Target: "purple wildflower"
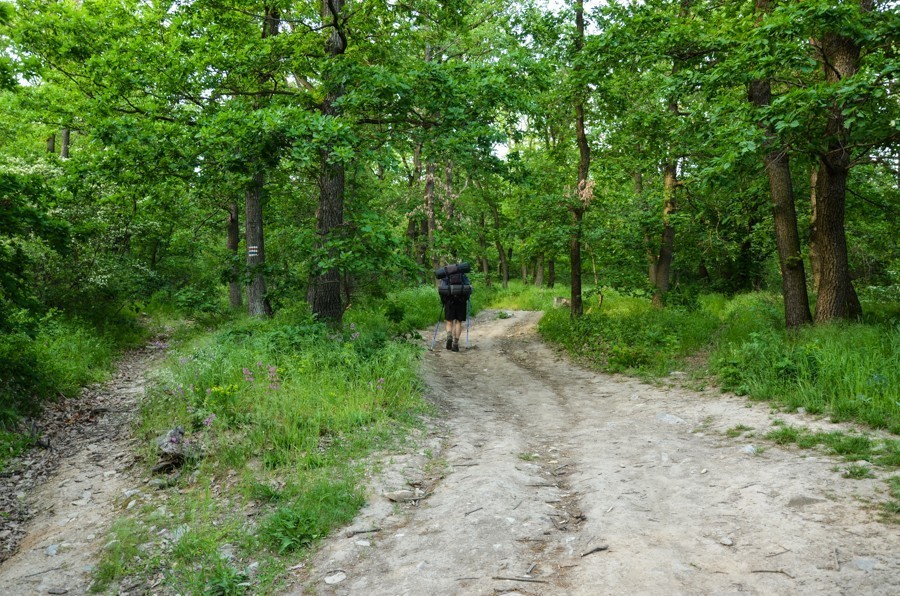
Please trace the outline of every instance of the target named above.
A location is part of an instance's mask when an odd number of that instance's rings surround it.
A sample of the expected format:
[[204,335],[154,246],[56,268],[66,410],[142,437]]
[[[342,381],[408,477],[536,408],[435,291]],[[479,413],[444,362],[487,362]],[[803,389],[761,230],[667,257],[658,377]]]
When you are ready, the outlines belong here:
[[212,423],[216,418],[216,414],[212,413],[203,421],[203,424],[208,427],[210,427]]

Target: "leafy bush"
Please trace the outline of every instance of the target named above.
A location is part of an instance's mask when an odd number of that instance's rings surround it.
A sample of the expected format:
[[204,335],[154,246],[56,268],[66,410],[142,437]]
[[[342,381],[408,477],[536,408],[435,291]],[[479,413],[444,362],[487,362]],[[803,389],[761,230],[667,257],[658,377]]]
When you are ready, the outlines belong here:
[[365,501],[362,492],[349,482],[334,482],[322,480],[307,488],[291,505],[280,508],[264,520],[261,527],[261,535],[270,546],[281,553],[289,552],[309,547],[317,540],[326,536],[332,528],[349,522]]

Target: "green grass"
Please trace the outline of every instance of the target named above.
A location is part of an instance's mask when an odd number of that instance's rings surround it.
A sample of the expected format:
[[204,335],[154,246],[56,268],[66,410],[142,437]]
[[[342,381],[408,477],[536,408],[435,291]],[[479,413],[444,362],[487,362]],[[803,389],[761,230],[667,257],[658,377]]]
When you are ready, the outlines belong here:
[[57,313],[53,311],[32,325],[31,333],[0,333],[0,471],[8,464],[9,459],[19,454],[30,444],[32,439],[21,423],[23,417],[38,416],[44,403],[63,397],[75,397],[85,385],[105,380],[114,368],[116,360],[124,349],[138,345],[148,337],[149,330],[138,325],[136,318],[122,315],[118,319],[108,321],[101,327]]
[[[136,519],[161,531],[187,529],[170,551],[158,545],[149,547],[152,567],[121,568],[114,581],[131,574],[163,573],[169,590],[184,593],[230,593],[237,588],[266,594],[278,588],[283,569],[336,527],[349,522],[364,502],[360,488],[367,454],[396,445],[425,409],[418,370],[422,344],[408,341],[426,319],[429,302],[438,303],[433,293],[416,289],[383,301],[357,302],[338,329],[314,321],[302,307],[269,320],[238,318],[215,330],[174,342],[168,362],[155,376],[141,410],[137,434],[142,440],[144,458],[148,465],[155,463],[154,438],[177,425],[185,428],[187,440],[204,455],[188,465],[171,491],[179,491],[178,498],[168,501],[172,515],[155,519],[153,510],[135,513]],[[230,556],[223,559],[221,544],[232,545]]]
[[888,521],[895,523],[900,523],[900,476],[893,476],[887,479],[889,499],[882,504],[883,517]]
[[777,425],[776,429],[768,433],[763,437],[780,445],[796,445],[804,450],[820,446],[830,453],[840,456],[844,459],[853,462],[863,460],[888,467],[897,467],[900,462],[900,440],[888,439],[875,439],[867,435],[846,433],[838,431],[828,432],[815,432],[802,428],[783,425]]
[[744,433],[749,432],[754,430],[753,428],[742,424],[731,428],[726,431],[726,436],[730,438],[735,438],[743,435]]
[[655,309],[646,299],[623,296],[611,290],[603,290],[604,300],[602,307],[595,307],[578,320],[572,321],[569,309],[550,309],[539,324],[540,333],[547,339],[564,347],[587,364],[608,372],[624,372],[638,375],[661,376],[683,366],[685,358],[707,347],[720,322],[714,315],[706,311],[690,311],[680,308]]
[[791,411],[801,408],[812,414],[828,415],[834,422],[852,421],[900,435],[900,327],[888,308],[875,309],[865,323],[841,323],[807,327],[795,332],[785,331],[779,296],[761,292],[727,298],[717,294],[700,296],[694,308],[676,307],[655,310],[647,299],[625,296],[604,289],[604,303],[573,322],[568,309],[549,309],[538,327],[545,339],[560,345],[583,362],[601,370],[656,378],[681,369],[717,377],[722,388],[753,399],[771,401]]

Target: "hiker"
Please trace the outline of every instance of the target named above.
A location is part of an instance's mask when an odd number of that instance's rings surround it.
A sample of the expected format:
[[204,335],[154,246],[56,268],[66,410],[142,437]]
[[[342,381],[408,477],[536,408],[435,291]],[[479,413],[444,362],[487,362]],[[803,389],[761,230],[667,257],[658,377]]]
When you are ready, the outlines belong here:
[[444,309],[446,324],[446,339],[445,348],[459,353],[459,341],[462,331],[462,323],[467,320],[467,313],[468,301],[472,291],[471,282],[465,274],[470,270],[469,263],[458,263],[436,270],[435,274],[440,280],[439,293]]

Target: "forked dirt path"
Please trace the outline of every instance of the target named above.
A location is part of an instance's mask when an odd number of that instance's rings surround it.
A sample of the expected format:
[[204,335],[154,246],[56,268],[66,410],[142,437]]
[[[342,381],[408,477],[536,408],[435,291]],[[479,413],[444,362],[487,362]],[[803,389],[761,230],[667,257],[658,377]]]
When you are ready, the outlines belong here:
[[[900,530],[880,522],[873,502],[885,499],[882,481],[845,479],[834,469],[843,463],[817,452],[788,449],[725,436],[725,430],[742,424],[762,434],[770,430],[775,416],[765,404],[748,405],[744,399],[642,383],[583,370],[541,343],[534,332],[540,313],[513,312],[511,318],[498,319],[496,310],[478,316],[469,350],[454,354],[439,347],[425,358],[424,373],[439,414],[415,453],[390,457],[372,479],[369,504],[351,526],[325,542],[306,567],[298,570],[293,593],[370,595],[479,594],[507,593],[568,595],[641,594],[900,594]],[[787,423],[835,427],[809,417],[779,414]]]
[[40,423],[51,449],[37,449],[11,463],[13,468],[0,479],[0,490],[9,516],[28,520],[3,531],[21,534],[12,541],[5,535],[4,551],[0,555],[0,595],[23,596],[42,594],[61,594],[78,595],[87,593],[91,583],[91,572],[108,537],[107,533],[117,514],[116,505],[140,500],[142,493],[135,488],[141,483],[132,474],[134,446],[130,436],[130,426],[145,384],[145,373],[162,355],[166,346],[162,341],[156,341],[141,349],[129,352],[121,361],[113,378],[106,383],[85,389],[79,398],[67,400],[50,408]]

